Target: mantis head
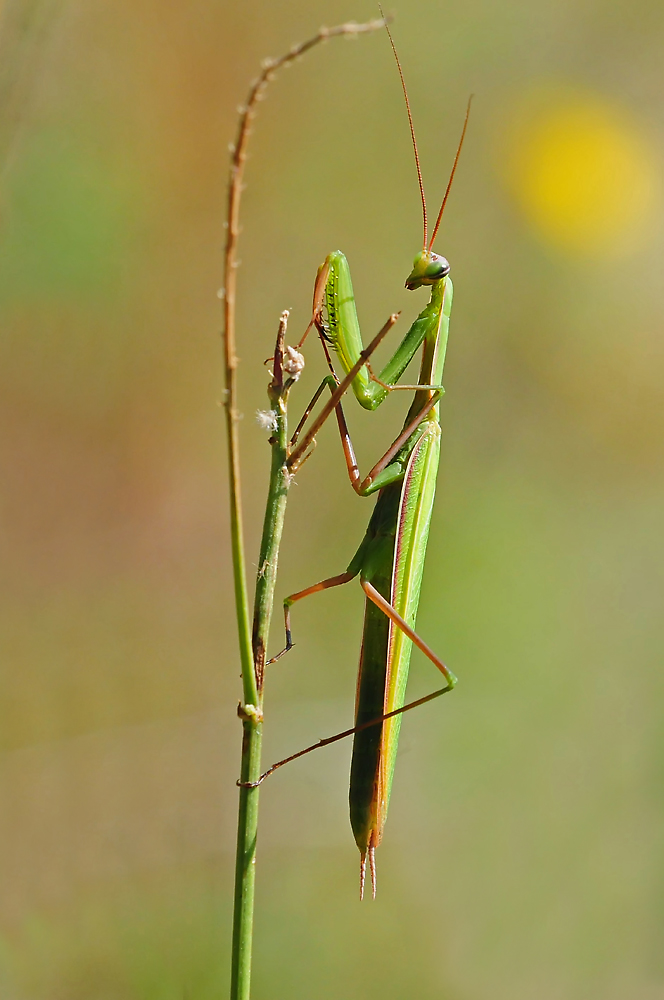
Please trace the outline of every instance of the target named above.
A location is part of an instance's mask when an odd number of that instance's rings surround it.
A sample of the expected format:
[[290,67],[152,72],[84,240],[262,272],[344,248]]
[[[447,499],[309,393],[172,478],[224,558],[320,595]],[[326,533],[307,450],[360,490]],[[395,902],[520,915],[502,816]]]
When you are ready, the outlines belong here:
[[433,285],[450,273],[450,265],[446,258],[433,252],[429,249],[424,249],[418,253],[413,262],[413,268],[405,283],[406,289],[413,290],[424,285]]
[[438,232],[457,166],[468,123],[472,95],[468,102],[463,128],[447,186],[431,237],[428,240],[428,224],[426,200],[418,150],[412,116],[404,77],[399,58],[387,21],[384,22],[396,62],[401,82],[408,117],[417,173],[422,206],[423,224],[423,248],[414,259],[413,268],[405,283],[406,289],[413,290],[424,285],[434,285],[450,273],[450,265],[446,258],[433,252],[432,247]]

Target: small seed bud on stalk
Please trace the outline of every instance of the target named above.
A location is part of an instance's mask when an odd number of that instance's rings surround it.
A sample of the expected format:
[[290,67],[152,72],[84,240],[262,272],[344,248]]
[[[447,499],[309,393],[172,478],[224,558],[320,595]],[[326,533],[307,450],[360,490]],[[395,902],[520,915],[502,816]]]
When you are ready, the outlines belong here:
[[286,345],[286,355],[284,358],[283,369],[286,374],[294,380],[297,380],[305,366],[305,361],[304,356],[291,346]]

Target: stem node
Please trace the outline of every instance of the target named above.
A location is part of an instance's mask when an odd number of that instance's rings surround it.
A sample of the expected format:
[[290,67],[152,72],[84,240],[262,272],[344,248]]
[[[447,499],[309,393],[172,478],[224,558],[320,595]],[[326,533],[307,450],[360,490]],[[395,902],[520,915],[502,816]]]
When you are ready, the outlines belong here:
[[238,717],[243,721],[251,722],[255,724],[260,724],[263,720],[263,712],[261,708],[252,704],[243,704],[239,701],[237,711]]

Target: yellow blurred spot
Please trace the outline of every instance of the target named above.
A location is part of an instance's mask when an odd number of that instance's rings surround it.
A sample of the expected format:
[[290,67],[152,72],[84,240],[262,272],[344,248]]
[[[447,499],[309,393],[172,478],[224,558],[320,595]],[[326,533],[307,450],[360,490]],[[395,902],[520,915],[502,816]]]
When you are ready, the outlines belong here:
[[593,96],[566,93],[530,112],[517,128],[511,158],[510,183],[526,217],[541,236],[560,249],[584,255],[616,257],[633,250],[644,241],[659,197],[658,171],[654,154],[636,125],[607,103]]

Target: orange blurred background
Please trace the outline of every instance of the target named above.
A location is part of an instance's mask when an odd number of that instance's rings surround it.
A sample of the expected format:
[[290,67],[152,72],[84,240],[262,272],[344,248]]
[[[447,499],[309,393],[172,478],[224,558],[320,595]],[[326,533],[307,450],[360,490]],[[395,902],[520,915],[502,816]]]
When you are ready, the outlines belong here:
[[[662,630],[664,371],[662,192],[664,7],[650,0],[420,3],[404,0],[395,8],[394,34],[407,78],[431,207],[442,197],[470,92],[476,95],[466,144],[437,247],[452,262],[455,296],[443,408],[443,457],[418,629],[461,678],[455,697],[406,717],[375,905],[357,903],[358,856],[347,821],[348,745],[331,747],[277,774],[262,792],[254,997],[651,1000],[663,994]],[[227,993],[240,697],[228,546],[219,328],[225,184],[237,110],[263,57],[281,53],[325,24],[376,17],[371,3],[252,4],[6,0],[0,7],[0,446],[2,450],[2,669],[0,787],[0,993],[11,1000],[210,1000]],[[348,255],[365,338],[401,308],[401,333],[427,300],[402,288],[421,237],[417,187],[399,83],[387,39],[380,34],[317,49],[273,83],[252,137],[240,254],[238,327],[248,554],[255,570],[269,451],[252,414],[266,403],[267,369],[280,310],[290,307],[293,342],[307,323],[315,268],[332,248]],[[266,763],[350,724],[362,615],[359,588],[348,587],[296,609],[296,649],[267,679]],[[332,426],[292,490],[282,556],[279,596],[346,568],[372,507],[350,491]],[[349,411],[363,469],[369,467],[401,422],[404,400],[392,399],[376,415]],[[313,344],[290,406],[298,417],[324,369]],[[412,697],[436,686],[429,665],[414,657]]]

